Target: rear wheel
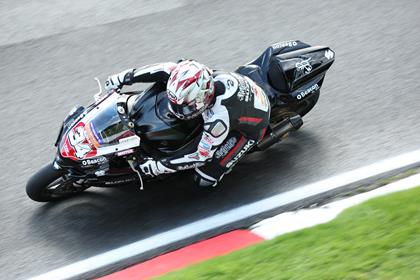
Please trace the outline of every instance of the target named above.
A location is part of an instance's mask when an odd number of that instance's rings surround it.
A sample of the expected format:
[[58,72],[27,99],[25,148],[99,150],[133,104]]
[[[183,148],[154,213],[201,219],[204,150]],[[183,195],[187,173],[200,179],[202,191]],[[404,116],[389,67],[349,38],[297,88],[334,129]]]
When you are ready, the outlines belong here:
[[47,164],[30,178],[26,186],[26,193],[32,200],[40,202],[46,202],[53,201],[65,198],[74,195],[83,191],[89,187],[87,186],[83,186],[82,182],[76,182],[76,180],[72,178],[68,178],[63,172],[54,168],[52,161],[51,163]]

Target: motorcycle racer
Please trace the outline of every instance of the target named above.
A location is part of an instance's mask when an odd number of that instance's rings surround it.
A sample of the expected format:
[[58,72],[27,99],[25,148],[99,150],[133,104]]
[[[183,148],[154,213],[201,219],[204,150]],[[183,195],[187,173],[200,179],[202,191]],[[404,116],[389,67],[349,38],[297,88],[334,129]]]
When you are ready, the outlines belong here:
[[171,173],[188,169],[195,169],[194,180],[199,187],[216,186],[225,174],[229,172],[246,153],[263,139],[269,122],[270,112],[270,105],[269,100],[263,90],[247,77],[234,73],[213,70],[193,60],[184,60],[177,63],[165,63],[150,65],[136,69],[129,69],[109,77],[105,84],[106,91],[119,90],[124,86],[136,83],[166,83],[167,93],[169,101],[169,109],[177,118],[187,121],[194,118],[203,117],[203,130],[190,150],[178,155],[158,160],[150,158],[138,166],[144,174],[153,177],[166,173]]

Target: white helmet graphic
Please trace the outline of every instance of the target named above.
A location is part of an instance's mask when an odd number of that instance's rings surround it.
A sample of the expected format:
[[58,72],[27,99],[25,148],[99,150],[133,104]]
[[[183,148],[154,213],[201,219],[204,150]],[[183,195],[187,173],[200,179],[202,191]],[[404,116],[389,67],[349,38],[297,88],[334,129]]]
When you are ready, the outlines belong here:
[[211,70],[205,66],[195,61],[187,60],[179,63],[175,69],[172,72],[167,84],[167,94],[170,101],[169,109],[175,116],[181,119],[191,119],[200,115],[211,103],[214,93],[214,84]]

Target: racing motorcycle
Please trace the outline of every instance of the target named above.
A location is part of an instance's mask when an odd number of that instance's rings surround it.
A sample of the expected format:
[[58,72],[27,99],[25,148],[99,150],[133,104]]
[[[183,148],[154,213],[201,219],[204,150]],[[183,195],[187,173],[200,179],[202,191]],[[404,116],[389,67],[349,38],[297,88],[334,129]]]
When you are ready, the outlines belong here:
[[[54,160],[47,164],[30,178],[26,186],[27,195],[34,201],[46,202],[64,198],[80,193],[90,187],[111,187],[137,183],[143,189],[143,179],[148,181],[134,165],[140,160],[151,157],[157,159],[171,156],[189,145],[193,145],[194,140],[202,130],[202,120],[181,121],[169,112],[165,84],[157,83],[142,91],[126,92],[102,92],[100,81],[96,78],[100,90],[95,96],[95,102],[87,107],[79,106],[73,108],[63,122],[56,141],[57,152]],[[321,46],[311,46],[300,41],[284,41],[270,46],[256,59],[240,67],[234,71],[250,78],[265,91],[269,98],[271,107],[270,124],[265,137],[251,152],[263,151],[283,138],[291,131],[296,130],[302,125],[302,117],[308,113],[317,102],[326,72],[334,62],[335,54],[330,48]]]

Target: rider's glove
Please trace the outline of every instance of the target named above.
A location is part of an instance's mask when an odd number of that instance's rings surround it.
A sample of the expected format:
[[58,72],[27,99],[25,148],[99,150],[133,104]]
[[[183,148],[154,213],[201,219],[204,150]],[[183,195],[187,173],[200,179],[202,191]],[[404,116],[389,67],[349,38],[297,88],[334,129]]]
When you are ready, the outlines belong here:
[[105,90],[108,92],[116,90],[116,91],[120,90],[123,86],[124,85],[131,85],[134,71],[134,69],[129,69],[119,73],[109,76],[105,83]]
[[144,174],[148,176],[155,177],[161,174],[168,173],[172,173],[176,171],[176,170],[171,169],[163,165],[160,161],[156,161],[152,159],[147,159],[145,163],[141,164],[140,163],[140,168],[143,173]]

